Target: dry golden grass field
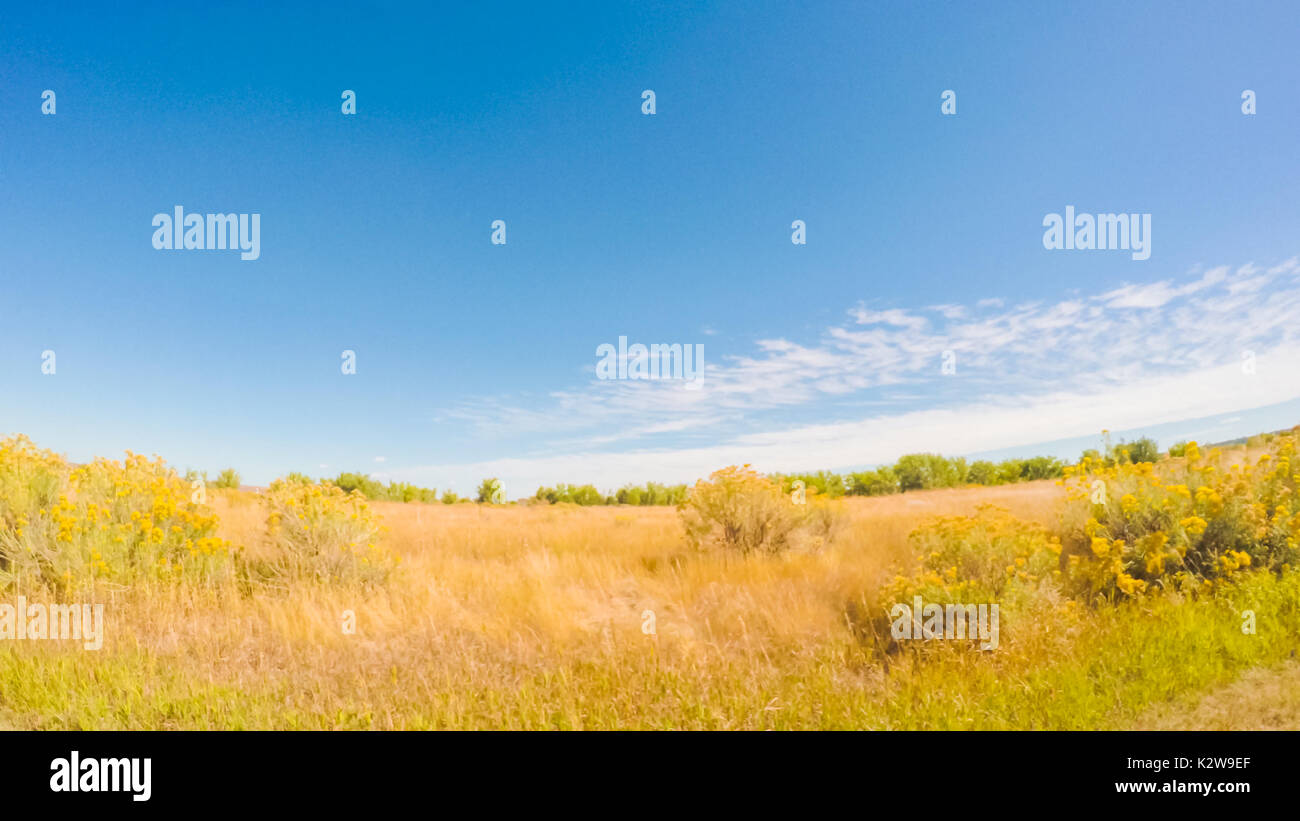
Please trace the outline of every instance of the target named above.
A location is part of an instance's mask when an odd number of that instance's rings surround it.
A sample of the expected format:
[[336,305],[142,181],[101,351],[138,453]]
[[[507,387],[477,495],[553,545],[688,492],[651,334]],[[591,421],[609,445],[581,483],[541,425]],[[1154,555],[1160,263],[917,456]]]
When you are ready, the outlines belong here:
[[[972,517],[990,503],[1009,513],[997,538],[1063,532],[1068,488],[1056,481],[845,498],[834,531],[781,552],[743,554],[692,547],[675,507],[371,503],[382,547],[401,559],[384,584],[265,583],[253,591],[237,584],[147,584],[94,586],[95,600],[107,604],[106,641],[98,652],[63,643],[6,642],[0,649],[0,726],[23,728],[737,728],[1095,728],[1233,726],[1233,711],[1215,705],[1232,697],[1236,680],[1271,682],[1267,704],[1240,720],[1247,726],[1298,726],[1290,659],[1298,645],[1296,573],[1243,573],[1213,589],[1117,597],[1105,606],[1082,606],[1043,581],[1004,621],[1002,647],[994,654],[957,647],[936,651],[884,653],[870,631],[883,586],[925,564],[913,532],[937,517]],[[274,559],[262,493],[230,490],[211,493],[208,503],[220,522],[215,535],[245,549],[249,561]],[[1259,633],[1242,633],[1240,611],[1258,611]],[[1249,463],[1239,452],[1222,463]]]

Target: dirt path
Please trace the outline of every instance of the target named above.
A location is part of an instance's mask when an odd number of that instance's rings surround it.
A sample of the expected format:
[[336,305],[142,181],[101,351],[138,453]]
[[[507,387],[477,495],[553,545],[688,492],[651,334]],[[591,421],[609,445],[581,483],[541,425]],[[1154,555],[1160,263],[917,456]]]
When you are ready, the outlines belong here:
[[1163,704],[1147,712],[1133,725],[1132,729],[1155,730],[1300,730],[1300,663],[1293,659],[1279,668],[1254,668],[1234,682],[1196,698]]

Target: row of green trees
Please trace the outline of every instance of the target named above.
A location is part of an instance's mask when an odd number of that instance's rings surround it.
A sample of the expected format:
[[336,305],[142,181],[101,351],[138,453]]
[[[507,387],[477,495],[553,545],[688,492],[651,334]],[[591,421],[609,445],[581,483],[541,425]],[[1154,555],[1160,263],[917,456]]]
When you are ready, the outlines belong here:
[[[337,486],[346,492],[359,491],[369,499],[382,501],[435,503],[440,500],[436,489],[419,487],[410,483],[391,481],[386,484],[378,481],[364,474],[352,472],[339,473],[336,478],[326,481]],[[443,493],[442,501],[450,504],[459,499],[455,494]]]
[[[420,487],[410,483],[391,481],[385,484],[365,474],[354,472],[341,472],[336,478],[323,477],[318,481],[322,484],[332,484],[347,492],[358,491],[368,499],[378,501],[435,503],[440,502],[447,504],[472,501],[447,490],[440,497],[436,489]],[[284,478],[288,481],[309,484],[316,483],[317,480],[301,472],[291,472]]]
[[[797,480],[811,493],[827,497],[886,495],[914,490],[980,485],[989,486],[1062,477],[1065,464],[1052,457],[1011,458],[997,462],[946,457],[932,453],[905,454],[893,464],[869,470],[840,474],[829,471],[770,475],[787,494],[793,491]],[[562,483],[554,487],[539,487],[533,498],[538,502],[575,504],[583,506],[610,505],[654,506],[679,504],[687,498],[688,486],[649,482],[644,485],[627,485],[612,495],[603,493],[592,484],[576,485]],[[504,501],[499,480],[492,478],[482,480],[474,500],[446,490],[440,497],[436,490],[394,480],[384,484],[364,474],[344,471],[333,479],[321,479],[348,492],[357,490],[371,500],[454,504],[473,501],[488,503]],[[1085,450],[1081,456],[1110,465],[1156,461],[1160,455],[1156,441],[1145,437],[1130,443],[1108,444],[1103,451]],[[217,487],[239,487],[241,477],[232,469],[223,470],[215,483]],[[1182,456],[1187,443],[1179,441],[1168,449],[1171,456]],[[315,481],[302,473],[292,473],[286,478],[309,483]]]
[[[915,490],[980,485],[989,486],[1056,478],[1063,476],[1065,463],[1053,457],[1010,458],[997,462],[986,460],[970,462],[963,458],[950,458],[931,453],[915,453],[902,456],[895,464],[842,475],[825,470],[809,473],[773,475],[786,493],[794,491],[795,481],[802,481],[806,490],[828,497],[885,495]],[[1144,438],[1110,447],[1105,454],[1096,450],[1087,450],[1081,455],[1110,465],[1157,461],[1160,454],[1155,440]],[[1170,447],[1171,455],[1181,455],[1185,442]]]
[[241,485],[241,476],[234,468],[226,468],[221,471],[215,480],[210,479],[206,471],[202,472],[193,469],[187,470],[184,475],[187,482],[192,482],[202,480],[204,484],[219,488],[238,489]]
[[[1095,461],[1101,459],[1109,466],[1120,463],[1156,462],[1160,455],[1158,445],[1154,440],[1145,437],[1128,444],[1122,441],[1119,445],[1110,447],[1103,453],[1095,449],[1085,450],[1082,455]],[[1170,456],[1178,457],[1185,454],[1187,442],[1181,441],[1172,445],[1169,449]]]
[[895,464],[841,475],[826,471],[775,475],[785,492],[793,492],[796,481],[801,481],[808,492],[832,498],[844,496],[878,496],[925,489],[959,487],[967,485],[997,485],[1061,477],[1065,464],[1051,457],[1036,457],[1024,459],[1009,459],[998,462],[983,460],[968,463],[965,458],[950,458],[930,453],[905,454]]
[[564,502],[585,506],[620,504],[638,506],[675,505],[685,500],[687,493],[686,484],[671,485],[649,482],[642,486],[628,485],[611,495],[602,494],[595,486],[588,484],[582,485],[560,484],[553,488],[539,487],[534,498],[552,504]]
[[[1065,463],[1053,457],[1010,458],[996,462],[985,460],[968,461],[963,458],[950,458],[931,453],[915,453],[902,456],[894,464],[863,471],[841,474],[825,470],[807,473],[771,475],[785,493],[793,492],[795,480],[801,480],[808,492],[828,497],[885,495],[916,490],[980,485],[989,486],[1056,478],[1063,476]],[[553,488],[539,487],[534,499],[552,504],[562,502],[584,505],[675,505],[686,499],[687,485],[665,485],[651,482],[643,486],[628,485],[613,495],[605,495],[593,485],[560,484]],[[1161,454],[1154,439],[1145,438],[1106,447],[1105,451],[1087,450],[1080,455],[1109,465],[1156,461]],[[1171,455],[1180,456],[1186,444],[1180,442],[1170,447]]]

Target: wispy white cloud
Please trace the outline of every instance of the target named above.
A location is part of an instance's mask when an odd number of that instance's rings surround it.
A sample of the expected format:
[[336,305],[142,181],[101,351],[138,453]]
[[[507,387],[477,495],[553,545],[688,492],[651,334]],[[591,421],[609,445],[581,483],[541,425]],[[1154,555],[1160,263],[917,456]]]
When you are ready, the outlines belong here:
[[[526,484],[582,480],[616,485],[628,481],[693,479],[725,464],[749,462],[769,471],[885,462],[908,450],[981,451],[1140,426],[1243,410],[1300,397],[1300,260],[1294,258],[1266,269],[1251,264],[1197,271],[1184,278],[1124,286],[1093,295],[1075,293],[1057,302],[1013,305],[991,298],[969,305],[937,305],[921,309],[852,307],[845,324],[829,327],[812,343],[772,337],[755,342],[753,351],[707,362],[702,390],[686,391],[680,382],[598,381],[524,402],[500,398],[462,403],[444,415],[471,421],[486,438],[507,432],[550,436],[545,453],[466,464],[404,468],[399,475],[496,475]],[[956,375],[940,373],[945,350],[956,354]],[[1256,374],[1245,374],[1240,364],[1247,350],[1254,354]]]
[[[879,311],[873,311],[860,306],[850,312],[855,318],[856,324],[865,325],[883,324],[907,328],[915,330],[925,329],[929,322],[923,317],[917,316],[902,309],[894,309]],[[950,311],[953,306],[948,306]]]

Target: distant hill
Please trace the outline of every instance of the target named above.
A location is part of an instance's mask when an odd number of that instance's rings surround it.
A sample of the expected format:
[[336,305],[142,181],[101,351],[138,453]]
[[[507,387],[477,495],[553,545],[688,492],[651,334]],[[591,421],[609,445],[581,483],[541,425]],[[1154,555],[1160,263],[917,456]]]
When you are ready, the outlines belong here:
[[1219,442],[1210,443],[1203,446],[1206,449],[1218,447],[1245,446],[1250,440],[1260,436],[1268,436],[1284,434],[1290,432],[1291,428],[1286,428],[1275,431],[1258,433]]

